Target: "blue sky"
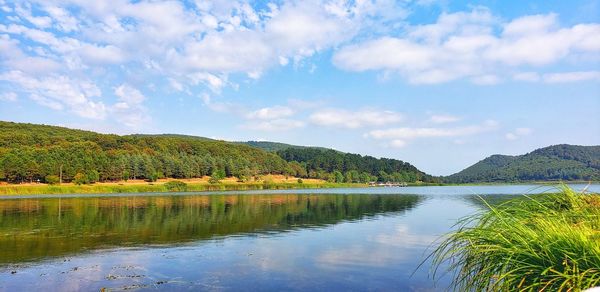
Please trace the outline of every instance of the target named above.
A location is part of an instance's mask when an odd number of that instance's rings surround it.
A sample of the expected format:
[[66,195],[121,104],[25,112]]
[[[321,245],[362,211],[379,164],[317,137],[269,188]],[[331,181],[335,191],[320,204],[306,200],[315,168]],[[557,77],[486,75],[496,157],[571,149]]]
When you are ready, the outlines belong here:
[[264,2],[230,1],[0,1],[0,120],[58,125],[110,133],[179,133],[229,140],[265,140],[328,147],[349,152],[402,159],[433,175],[451,174],[491,154],[522,154],[540,147],[562,143],[585,145],[600,145],[600,1],[373,1],[286,1]]

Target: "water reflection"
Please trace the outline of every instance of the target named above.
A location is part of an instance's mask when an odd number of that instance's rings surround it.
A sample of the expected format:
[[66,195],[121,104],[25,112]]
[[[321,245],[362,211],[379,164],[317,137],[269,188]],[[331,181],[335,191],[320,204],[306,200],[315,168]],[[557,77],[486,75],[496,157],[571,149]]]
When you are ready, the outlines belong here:
[[224,236],[283,232],[298,228],[315,228],[346,221],[362,219],[385,213],[397,214],[415,207],[424,198],[416,195],[341,195],[280,194],[276,195],[240,195],[120,197],[33,199],[0,200],[0,264],[11,264],[79,253],[84,251],[102,248],[161,244],[176,244]]

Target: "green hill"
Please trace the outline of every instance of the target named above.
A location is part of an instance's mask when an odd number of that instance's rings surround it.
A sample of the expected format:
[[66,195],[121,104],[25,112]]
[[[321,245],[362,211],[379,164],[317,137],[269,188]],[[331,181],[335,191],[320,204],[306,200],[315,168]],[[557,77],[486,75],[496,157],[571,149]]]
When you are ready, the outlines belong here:
[[44,181],[47,175],[58,175],[62,167],[63,180],[70,181],[79,173],[91,177],[95,180],[116,180],[132,178],[154,179],[158,177],[189,178],[209,175],[216,171],[223,171],[228,176],[246,176],[271,173],[285,173],[288,164],[277,155],[253,147],[203,138],[177,135],[130,135],[122,136],[50,126],[7,122],[0,122],[0,179],[12,182],[39,180]]
[[114,181],[124,179],[143,179],[154,180],[161,177],[176,178],[192,178],[215,174],[238,177],[242,180],[255,176],[266,174],[283,174],[300,177],[318,178],[336,182],[366,182],[374,180],[412,181],[431,178],[410,164],[395,159],[377,159],[372,157],[343,153],[330,149],[299,146],[273,142],[228,142],[193,136],[169,134],[151,135],[136,134],[123,136],[70,129],[62,127],[0,121],[0,181],[15,183],[29,181],[46,181],[49,176],[58,176],[62,174],[63,181],[73,181],[76,176],[83,177],[88,181]]
[[517,156],[493,155],[457,173],[444,178],[444,181],[452,183],[497,182],[555,181],[560,180],[600,180],[600,146],[580,146],[561,144],[538,149],[528,154]]
[[282,150],[284,150],[290,148],[308,148],[305,146],[300,146],[282,143],[277,142],[261,141],[247,141],[245,142],[235,142],[242,144],[262,149],[269,152],[276,152]]

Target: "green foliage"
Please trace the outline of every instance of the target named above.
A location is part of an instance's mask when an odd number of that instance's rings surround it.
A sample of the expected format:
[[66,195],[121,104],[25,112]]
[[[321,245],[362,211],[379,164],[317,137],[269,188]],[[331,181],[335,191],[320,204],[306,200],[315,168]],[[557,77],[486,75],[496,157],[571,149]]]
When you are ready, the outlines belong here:
[[344,182],[344,178],[343,174],[339,171],[338,172],[337,170],[333,172],[333,181],[337,183],[339,183]]
[[73,178],[73,183],[78,184],[76,185],[87,184],[92,184],[98,181],[99,179],[99,173],[95,170],[91,170],[84,173],[78,172]]
[[98,171],[94,170],[89,170],[91,171],[86,172],[86,183],[91,184],[89,183],[94,183],[98,181],[100,177]]
[[63,181],[71,182],[79,171],[86,176],[95,170],[99,176],[92,175],[86,181],[114,181],[132,179],[140,179],[153,180],[157,175],[172,178],[193,178],[208,175],[219,169],[227,170],[227,175],[235,175],[246,169],[251,175],[266,174],[282,174],[288,164],[277,155],[250,146],[203,138],[178,135],[131,135],[123,136],[100,134],[92,132],[50,126],[5,122],[0,122],[0,173],[4,174],[0,179],[13,183],[43,179],[48,175],[56,175],[62,166]]
[[48,175],[45,177],[45,181],[46,183],[51,185],[58,184],[60,180],[58,176],[56,175]]
[[301,177],[307,177],[325,179],[331,181],[338,181],[337,176],[331,177],[322,174],[332,174],[336,171],[345,174],[343,180],[347,182],[361,182],[365,183],[372,180],[402,182],[413,182],[419,180],[426,182],[439,182],[438,178],[425,174],[410,164],[399,160],[382,158],[378,159],[370,156],[363,156],[356,154],[345,153],[329,149],[304,147],[287,147],[277,152],[277,154],[290,163],[291,167],[296,170],[295,175]]
[[[79,179],[79,183],[84,184],[100,181],[115,181],[133,179],[142,179],[153,181],[161,177],[180,179],[202,177],[223,171],[225,175],[210,179],[213,184],[225,177],[234,176],[244,182],[261,175],[278,174],[303,178],[314,178],[328,180],[332,182],[363,183],[378,179],[382,181],[414,181],[419,180],[430,182],[438,180],[420,171],[410,164],[397,160],[351,154],[323,148],[305,147],[269,142],[233,143],[183,135],[109,135],[51,126],[4,122],[0,122],[0,180],[14,183],[44,179],[47,175],[55,175],[61,168],[63,180],[67,182],[74,181],[76,173],[83,173],[87,178]],[[342,181],[337,175],[332,175],[335,170],[343,175]],[[373,178],[383,172],[389,176]],[[277,153],[262,150],[277,151]]]
[[174,181],[170,181],[165,183],[164,186],[168,191],[175,192],[182,192],[187,191],[187,187],[188,187],[186,183],[181,181],[175,180]]
[[226,175],[225,170],[221,169],[216,169],[211,175],[210,180],[209,178],[209,183],[219,183],[220,181],[220,180],[224,179]]
[[600,180],[600,146],[557,145],[538,149],[525,155],[517,156],[493,155],[467,168],[460,172],[447,177],[443,180],[452,183],[493,182],[514,182],[558,180],[568,181],[573,180]]
[[600,228],[600,195],[576,194],[570,189],[564,187],[561,193],[516,199],[497,206],[487,205],[490,209],[460,220],[458,230],[447,237],[434,253],[434,263],[438,268],[447,263],[449,271],[455,272],[454,288],[458,291],[579,291],[600,285],[600,241],[598,235]]
[[73,178],[73,183],[75,183],[77,185],[86,184],[88,182],[87,177],[87,176],[82,173],[77,173]]
[[297,181],[298,184],[302,184],[303,182],[304,181],[300,178],[298,178]]
[[150,174],[147,179],[150,182],[155,182],[157,181],[159,177],[159,173],[158,172],[154,172]]

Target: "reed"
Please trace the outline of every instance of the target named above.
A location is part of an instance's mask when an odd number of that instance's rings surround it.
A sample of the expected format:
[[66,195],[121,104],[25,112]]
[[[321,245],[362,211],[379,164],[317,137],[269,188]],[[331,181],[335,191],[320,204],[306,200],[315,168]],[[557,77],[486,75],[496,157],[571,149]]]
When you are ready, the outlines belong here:
[[461,291],[578,291],[600,285],[600,195],[577,193],[563,185],[559,193],[546,195],[527,196],[495,206],[486,203],[487,209],[458,221],[456,230],[448,235],[433,253],[433,270],[434,279],[439,273],[442,266],[448,272],[453,274],[452,288]]

